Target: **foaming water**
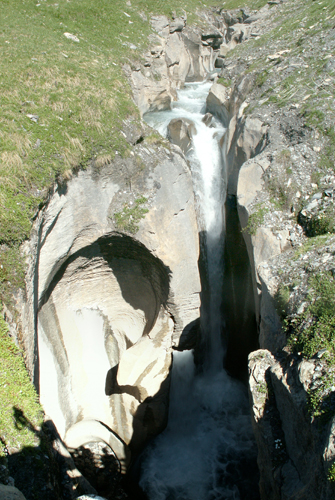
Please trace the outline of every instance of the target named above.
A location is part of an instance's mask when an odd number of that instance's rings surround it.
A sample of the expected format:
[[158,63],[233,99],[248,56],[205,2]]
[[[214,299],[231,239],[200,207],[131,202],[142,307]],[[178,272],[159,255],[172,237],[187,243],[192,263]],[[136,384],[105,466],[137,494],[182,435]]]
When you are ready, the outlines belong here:
[[223,275],[223,256],[225,227],[224,208],[226,187],[224,163],[219,144],[226,129],[214,118],[210,127],[203,123],[206,99],[211,83],[189,84],[178,93],[178,100],[171,111],[147,114],[145,120],[166,137],[168,123],[175,118],[187,118],[195,124],[197,133],[193,137],[193,147],[188,155],[192,171],[193,184],[199,212],[199,227],[204,237],[202,251],[205,255],[207,291],[206,306],[202,308],[201,326],[204,350],[204,370],[200,373],[195,370],[192,351],[174,352],[173,363],[168,426],[147,448],[142,458],[140,485],[151,500],[255,500],[259,498],[255,488],[257,473],[255,457],[256,453],[249,412],[247,392],[245,386],[228,376],[223,367],[224,349],[222,342],[223,319],[221,314]]

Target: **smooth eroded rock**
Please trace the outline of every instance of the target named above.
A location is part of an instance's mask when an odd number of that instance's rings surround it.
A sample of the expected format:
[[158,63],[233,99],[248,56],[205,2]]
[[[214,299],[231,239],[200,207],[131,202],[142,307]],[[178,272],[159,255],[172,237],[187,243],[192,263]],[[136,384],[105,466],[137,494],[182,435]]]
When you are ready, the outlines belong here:
[[192,146],[192,136],[196,134],[196,129],[194,123],[190,120],[184,118],[180,118],[171,120],[168,126],[168,139],[173,143],[179,146],[186,155],[191,148]]

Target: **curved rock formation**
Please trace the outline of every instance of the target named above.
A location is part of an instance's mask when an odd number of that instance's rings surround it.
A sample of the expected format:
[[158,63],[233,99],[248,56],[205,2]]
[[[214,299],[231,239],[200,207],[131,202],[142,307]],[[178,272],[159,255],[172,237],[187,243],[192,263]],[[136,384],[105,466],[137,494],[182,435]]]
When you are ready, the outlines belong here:
[[[27,347],[28,360],[40,390],[40,398],[47,414],[53,419],[61,436],[70,447],[89,441],[104,441],[114,450],[124,470],[129,462],[129,451],[139,451],[145,442],[163,429],[167,418],[171,350],[185,340],[197,324],[200,286],[198,267],[199,242],[191,179],[188,167],[178,151],[152,146],[148,148],[142,143],[134,148],[136,155],[127,160],[118,159],[98,171],[93,168],[80,172],[63,187],[58,186],[36,223],[35,236],[31,243],[32,260],[28,285],[28,303],[36,314],[26,318],[30,333],[30,343]],[[121,216],[123,231],[117,226]],[[136,213],[143,204],[146,208]]]

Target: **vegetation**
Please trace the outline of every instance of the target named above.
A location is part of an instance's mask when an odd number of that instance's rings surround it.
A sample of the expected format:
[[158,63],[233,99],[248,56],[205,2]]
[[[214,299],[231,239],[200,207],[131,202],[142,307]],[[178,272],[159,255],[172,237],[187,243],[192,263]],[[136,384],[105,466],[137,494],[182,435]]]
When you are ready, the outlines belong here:
[[247,226],[243,229],[243,231],[247,231],[250,235],[255,235],[259,226],[262,224],[266,213],[268,212],[268,208],[261,205],[261,203],[255,206],[255,210],[249,217]]
[[31,383],[25,367],[22,353],[15,345],[8,333],[8,327],[0,314],[0,398],[1,402],[0,411],[0,461],[3,461],[7,453],[7,449],[18,450],[24,447],[34,446],[36,443],[36,435],[27,425],[20,425],[19,419],[15,417],[22,411],[25,416],[32,424],[36,429],[40,428],[43,422],[43,417],[42,410],[39,404],[37,395]]
[[327,477],[330,482],[335,483],[335,463],[333,463],[328,470]]
[[228,88],[231,87],[232,81],[230,80],[228,80],[222,77],[220,77],[217,79],[217,83],[218,83]]
[[289,328],[293,330],[289,338],[289,344],[293,350],[299,352],[308,358],[313,357],[319,350],[326,349],[328,352],[328,356],[330,364],[335,364],[335,338],[334,334],[335,326],[335,280],[330,272],[325,273],[315,274],[310,277],[309,282],[308,306],[302,314],[289,320],[288,323]]
[[118,212],[114,214],[115,223],[118,229],[129,232],[135,234],[139,228],[138,223],[145,215],[148,211],[148,209],[142,206],[149,200],[143,196],[136,199],[133,204],[125,204],[122,212]]
[[330,204],[323,212],[318,213],[309,219],[305,225],[308,236],[317,236],[324,235],[328,233],[335,233],[335,221],[334,204]]
[[290,290],[288,286],[280,285],[275,295],[275,303],[277,312],[279,316],[283,319],[287,318],[290,294]]

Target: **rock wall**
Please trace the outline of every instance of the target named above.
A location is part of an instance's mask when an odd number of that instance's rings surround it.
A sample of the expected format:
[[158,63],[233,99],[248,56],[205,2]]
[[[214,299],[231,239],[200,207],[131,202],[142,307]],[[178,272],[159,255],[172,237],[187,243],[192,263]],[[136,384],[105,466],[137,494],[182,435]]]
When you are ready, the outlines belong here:
[[291,356],[283,355],[276,359],[268,350],[259,350],[251,353],[249,360],[251,401],[253,413],[253,423],[259,452],[258,463],[261,475],[260,488],[261,498],[270,500],[289,499],[333,499],[333,486],[327,479],[328,462],[333,458],[334,448],[332,435],[334,423],[330,422],[325,426],[317,419],[311,423],[307,408],[307,391],[319,379],[324,368],[322,360],[300,360]]
[[150,49],[144,56],[144,61],[125,68],[131,83],[136,104],[142,114],[149,111],[170,109],[172,100],[176,100],[176,90],[182,87],[186,81],[203,81],[213,70],[219,47],[218,40],[222,42],[223,36],[219,30],[211,24],[212,19],[207,20],[208,29],[205,33],[199,28],[190,27],[186,26],[186,18],[177,18],[171,21],[164,16],[152,17],[152,27],[156,32],[149,37]]
[[[130,159],[118,159],[98,170],[94,165],[86,171],[81,171],[63,186],[57,186],[35,224],[33,236],[26,251],[31,256],[27,287],[27,300],[25,320],[27,357],[29,366],[34,375],[44,409],[55,423],[61,437],[70,449],[92,441],[102,441],[109,444],[119,459],[124,470],[130,462],[130,452],[138,452],[146,441],[162,430],[166,424],[172,348],[182,346],[197,323],[200,303],[200,284],[198,268],[199,247],[198,232],[190,172],[179,150],[167,145],[145,145],[145,141],[133,148]],[[140,199],[143,211],[132,231],[118,228],[115,213],[123,214]]]
[[[253,295],[259,331],[259,344],[262,349],[249,354],[249,385],[254,430],[258,446],[258,462],[261,476],[260,491],[262,500],[285,500],[289,499],[312,500],[319,498],[330,499],[334,497],[334,485],[326,477],[335,460],[334,449],[333,387],[324,387],[322,398],[326,414],[316,416],[311,410],[311,399],[332,375],[332,368],[323,357],[322,349],[310,361],[287,347],[287,334],[281,321],[288,310],[294,319],[303,313],[309,300],[310,276],[320,273],[330,273],[335,260],[329,255],[334,247],[334,237],[327,236],[327,245],[308,249],[308,241],[304,235],[310,236],[315,217],[321,220],[332,203],[334,176],[332,170],[320,171],[320,136],[299,111],[301,102],[282,101],[279,108],[270,101],[268,94],[274,88],[278,89],[287,76],[283,71],[296,65],[293,45],[286,47],[286,40],[271,38],[273,46],[246,44],[245,50],[240,50],[237,59],[229,57],[229,49],[239,43],[272,30],[281,17],[270,17],[268,5],[254,16],[244,17],[243,13],[224,13],[228,27],[226,43],[219,48],[224,82],[231,82],[230,89],[217,91],[214,86],[210,102],[215,102],[213,114],[229,115],[228,128],[225,140],[228,170],[228,196],[236,196],[239,220],[251,267]],[[276,1],[275,12],[285,16],[285,6]],[[280,303],[280,292],[284,288],[288,296],[284,305]],[[305,58],[312,54],[314,44],[303,50]],[[262,69],[257,71],[253,64],[262,62]],[[329,32],[329,37],[322,35],[323,40],[334,39]],[[285,62],[281,54],[287,54]]]

